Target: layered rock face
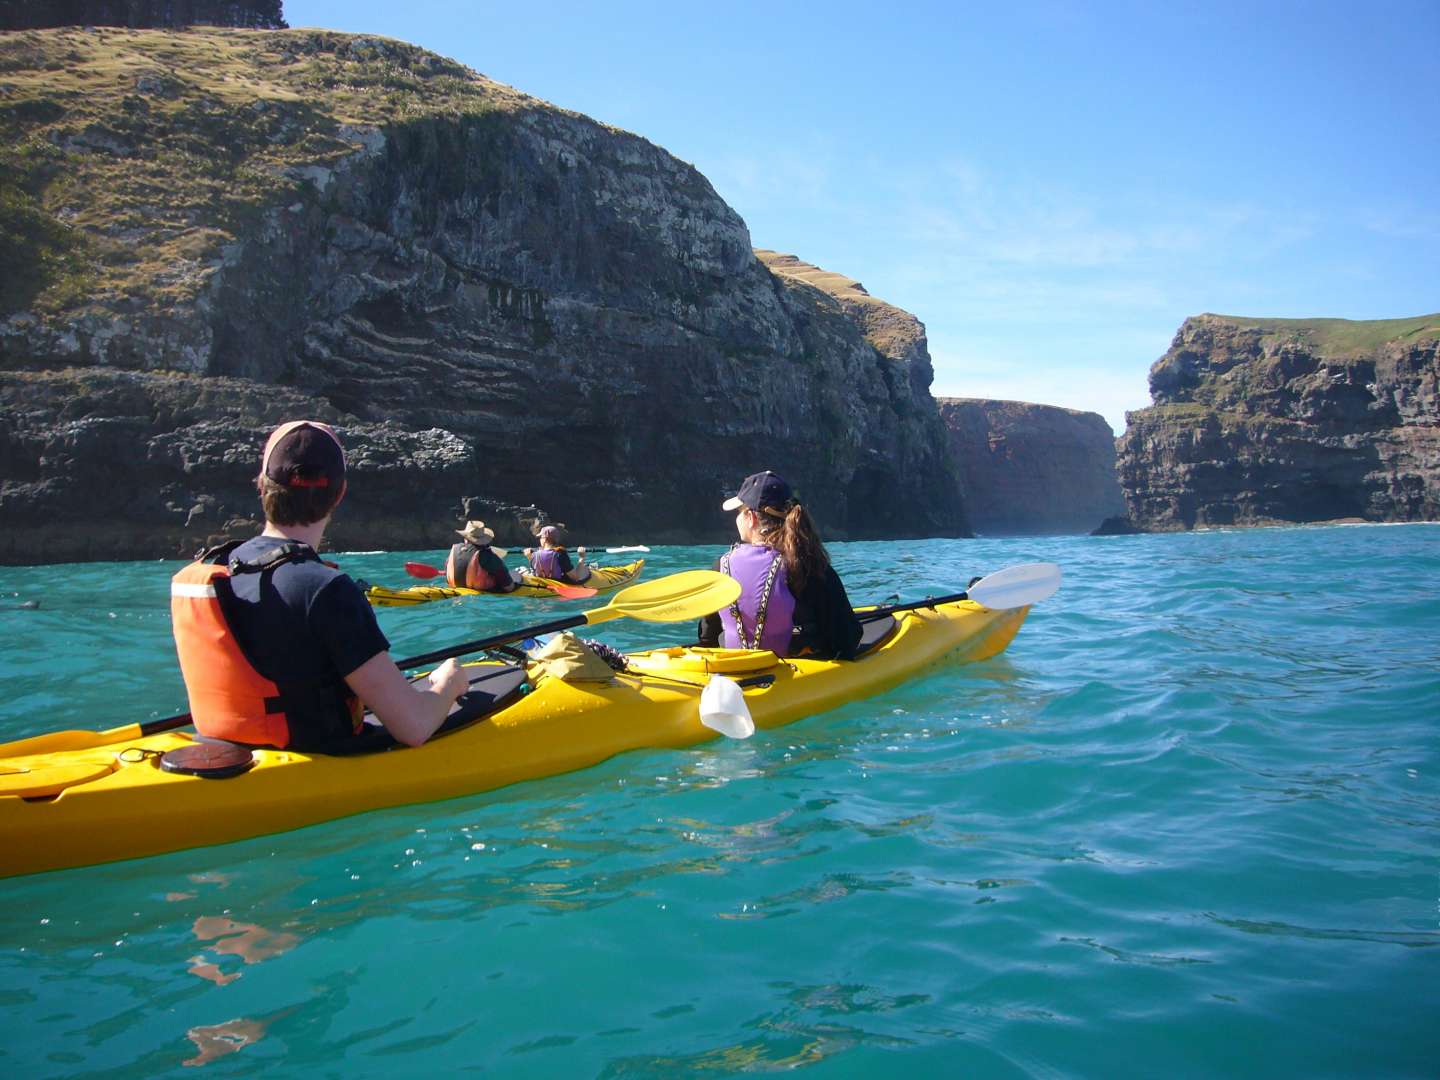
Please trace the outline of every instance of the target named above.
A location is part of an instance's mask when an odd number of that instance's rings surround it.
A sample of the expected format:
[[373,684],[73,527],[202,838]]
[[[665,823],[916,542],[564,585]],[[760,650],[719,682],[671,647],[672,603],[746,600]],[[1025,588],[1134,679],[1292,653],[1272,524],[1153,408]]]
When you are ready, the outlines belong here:
[[[946,450],[948,437],[929,390],[934,374],[924,325],[916,316],[870,294],[858,280],[808,264],[794,255],[756,248],[755,255],[794,294],[797,301],[812,304],[828,316],[840,313],[857,328],[882,362],[880,369],[886,378],[886,405],[894,412],[894,422],[923,434],[892,451],[904,454],[903,469],[913,469],[917,476],[928,477],[934,488],[908,486],[906,496],[926,502],[924,513],[933,520],[952,523],[944,535],[971,536],[959,472]],[[858,470],[848,493],[852,513],[863,518],[867,506],[880,515],[890,513],[891,497],[883,488],[888,481],[877,467]],[[874,463],[885,459],[881,447],[871,447],[865,452]],[[884,535],[885,526],[877,521],[869,524],[870,535]]]
[[278,420],[304,414],[335,422],[352,453],[351,487],[329,535],[337,547],[399,548],[438,545],[467,516],[565,519],[582,542],[723,540],[734,528],[718,505],[746,473],[769,466],[785,473],[805,495],[830,537],[964,534],[963,506],[939,436],[924,345],[886,352],[873,328],[818,288],[768,269],[754,254],[746,227],[697,171],[642,139],[548,105],[423,51],[392,41],[315,31],[166,33],[103,30],[21,32],[0,38],[0,65],[9,98],[0,110],[0,223],[16,241],[0,254],[0,562],[186,554],[219,532],[242,532],[257,520],[252,480],[263,435]]
[[1092,532],[1106,518],[1124,513],[1125,507],[1115,473],[1115,441],[1111,429],[1100,414],[1014,401],[939,397],[937,403],[948,432],[952,458],[957,469],[971,525],[980,535],[1030,535]]
[[1372,322],[1337,320],[1256,320],[1204,315],[1188,319],[1149,375],[1153,406],[1128,414],[1128,429],[1118,442],[1118,471],[1131,523],[1148,530],[1335,520],[1414,521],[1440,519],[1440,315]]

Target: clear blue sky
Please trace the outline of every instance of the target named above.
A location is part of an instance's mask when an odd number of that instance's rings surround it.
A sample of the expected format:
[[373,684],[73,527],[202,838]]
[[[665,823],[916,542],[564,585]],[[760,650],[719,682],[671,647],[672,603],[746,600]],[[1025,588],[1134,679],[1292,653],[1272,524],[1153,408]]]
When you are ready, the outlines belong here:
[[1270,317],[1398,318],[1440,311],[1440,0],[1265,2],[979,2],[813,3],[738,0],[716,5],[628,0],[526,4],[429,0],[285,0],[288,22],[397,37],[447,55],[496,80],[644,136],[698,167],[749,225],[752,241],[861,280],[871,293],[915,313],[928,327],[937,395],[1012,398],[1101,412],[1118,432],[1126,410],[1149,404],[1146,375],[1186,316],[1203,312]]

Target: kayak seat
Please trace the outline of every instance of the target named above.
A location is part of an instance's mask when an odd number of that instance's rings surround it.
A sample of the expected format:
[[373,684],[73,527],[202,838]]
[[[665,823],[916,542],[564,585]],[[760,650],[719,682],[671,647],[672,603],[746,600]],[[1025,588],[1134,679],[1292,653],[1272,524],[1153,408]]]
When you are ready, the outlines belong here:
[[[459,697],[447,718],[432,736],[432,740],[463,729],[508,705],[522,694],[526,678],[526,668],[520,665],[485,665],[464,668],[470,678],[470,689]],[[324,751],[329,756],[352,756],[386,751],[403,746],[371,714],[366,713],[366,729],[359,735],[349,738]]]
[[882,617],[862,622],[862,635],[856,649],[856,658],[859,658],[879,645],[893,632],[897,624],[893,615],[886,615]]

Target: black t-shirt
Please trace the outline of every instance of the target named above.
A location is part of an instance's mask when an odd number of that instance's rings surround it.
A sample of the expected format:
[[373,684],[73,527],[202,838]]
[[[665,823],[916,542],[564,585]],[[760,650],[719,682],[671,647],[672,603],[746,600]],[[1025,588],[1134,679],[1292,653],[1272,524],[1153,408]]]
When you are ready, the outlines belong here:
[[[805,655],[820,659],[853,659],[863,630],[854,613],[841,579],[832,566],[827,566],[823,576],[809,576],[804,587],[795,596],[794,627],[789,656]],[[717,647],[723,636],[723,626],[716,612],[701,619],[698,629],[698,641],[703,646]],[[713,569],[719,570],[721,562],[717,559]]]
[[515,583],[509,570],[505,565],[502,559],[488,545],[477,549],[476,559],[478,566],[489,574],[493,583],[491,589],[486,591],[507,592],[512,591],[515,587]]
[[[270,572],[233,574],[229,582],[237,602],[227,616],[242,649],[263,675],[277,682],[339,681],[390,646],[363,591],[348,575],[321,562],[311,559],[287,562]],[[291,542],[279,537],[259,536],[237,547],[229,560],[259,563],[278,546]]]

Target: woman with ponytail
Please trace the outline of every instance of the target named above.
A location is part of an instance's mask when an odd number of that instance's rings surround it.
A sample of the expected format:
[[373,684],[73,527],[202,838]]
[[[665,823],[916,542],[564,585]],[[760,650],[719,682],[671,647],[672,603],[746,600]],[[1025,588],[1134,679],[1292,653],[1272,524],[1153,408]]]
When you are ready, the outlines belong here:
[[768,649],[780,656],[809,656],[821,659],[853,659],[862,631],[838,574],[834,571],[811,516],[784,479],[772,471],[747,476],[737,495],[722,504],[722,510],[737,511],[735,522],[740,541],[718,560],[715,568],[741,582],[742,594],[730,607],[700,621],[700,645]]

